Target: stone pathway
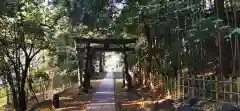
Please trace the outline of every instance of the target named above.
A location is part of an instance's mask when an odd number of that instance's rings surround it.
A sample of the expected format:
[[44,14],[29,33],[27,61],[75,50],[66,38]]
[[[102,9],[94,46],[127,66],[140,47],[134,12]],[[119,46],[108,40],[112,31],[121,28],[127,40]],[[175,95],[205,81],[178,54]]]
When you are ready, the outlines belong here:
[[113,72],[108,72],[102,82],[97,89],[95,94],[93,95],[92,100],[88,107],[85,111],[115,111],[115,93],[114,95],[115,90],[114,86],[114,82],[113,78],[114,78]]

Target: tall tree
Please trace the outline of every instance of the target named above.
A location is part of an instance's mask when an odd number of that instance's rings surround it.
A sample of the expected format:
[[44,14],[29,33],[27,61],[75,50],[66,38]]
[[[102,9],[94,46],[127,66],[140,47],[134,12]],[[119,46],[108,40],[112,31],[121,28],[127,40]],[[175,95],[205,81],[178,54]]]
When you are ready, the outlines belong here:
[[26,98],[25,85],[29,67],[32,60],[38,53],[44,49],[48,48],[50,43],[52,39],[51,40],[52,33],[51,33],[54,22],[52,18],[50,18],[51,14],[50,9],[46,8],[42,5],[44,1],[27,1],[23,0],[17,1],[13,1],[9,0],[11,1],[6,1],[4,6],[2,7],[5,11],[1,15],[1,22],[2,20],[1,29],[0,45],[2,46],[4,59],[3,61],[7,69],[11,70],[7,75],[7,80],[11,88],[12,95],[13,97],[13,101],[14,107],[16,111],[22,111],[26,110]]

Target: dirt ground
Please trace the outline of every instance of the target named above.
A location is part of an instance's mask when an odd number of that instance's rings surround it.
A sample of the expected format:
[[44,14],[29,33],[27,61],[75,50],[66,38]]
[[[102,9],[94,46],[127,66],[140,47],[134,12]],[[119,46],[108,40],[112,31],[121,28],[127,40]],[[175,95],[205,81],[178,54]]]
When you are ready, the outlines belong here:
[[96,93],[96,88],[98,87],[101,82],[102,78],[105,77],[105,74],[103,74],[98,77],[94,77],[91,81],[92,90],[91,88],[89,91],[91,93],[87,94],[86,94],[79,92],[78,87],[79,86],[75,85],[74,86],[59,93],[60,99],[59,97],[60,102],[59,107],[60,105],[60,108],[54,109],[52,107],[52,100],[45,100],[35,105],[31,108],[36,110],[37,109],[41,111],[69,111],[77,109],[78,111],[85,110],[90,102],[92,98],[92,95],[95,91]]

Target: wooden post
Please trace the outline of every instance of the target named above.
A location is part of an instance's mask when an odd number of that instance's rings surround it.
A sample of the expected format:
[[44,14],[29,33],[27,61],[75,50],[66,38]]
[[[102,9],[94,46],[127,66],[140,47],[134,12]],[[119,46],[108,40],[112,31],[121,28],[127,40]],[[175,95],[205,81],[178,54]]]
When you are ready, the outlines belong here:
[[59,95],[58,94],[54,94],[53,97],[52,106],[55,108],[59,108]]
[[102,61],[104,67],[105,65],[105,53],[102,53],[102,59],[103,63]]
[[94,73],[93,59],[93,51],[91,50],[90,43],[89,46],[88,53],[89,51],[88,56],[88,81],[87,82],[88,86],[87,84],[88,88],[90,88],[91,90],[92,86],[90,84],[90,79],[93,77]]
[[122,82],[123,82],[122,88],[125,88],[126,85],[125,80],[126,76],[125,78],[125,69],[124,71],[125,65],[122,70],[122,72],[123,78],[122,76],[123,80]]
[[[89,50],[88,61],[89,59],[88,64],[88,71],[91,79],[94,75],[95,69],[93,62],[93,54],[94,54],[92,50],[91,51],[91,46]],[[90,85],[90,81],[88,81],[89,87]]]
[[99,72],[103,72],[103,59],[102,52],[100,52],[99,61]]

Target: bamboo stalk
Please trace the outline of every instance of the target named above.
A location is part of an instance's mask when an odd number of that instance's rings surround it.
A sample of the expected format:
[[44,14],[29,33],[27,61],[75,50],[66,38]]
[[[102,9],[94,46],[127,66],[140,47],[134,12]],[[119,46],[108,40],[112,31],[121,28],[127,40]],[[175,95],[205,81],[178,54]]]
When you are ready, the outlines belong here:
[[215,76],[215,86],[216,90],[215,88],[216,92],[216,96],[215,94],[216,98],[216,101],[218,101],[218,92],[219,94],[218,89],[218,84],[217,80],[218,82],[218,78],[219,77]]
[[239,106],[239,102],[240,92],[239,94],[240,90],[240,84],[239,80],[240,82],[240,77],[237,77],[237,84],[236,82],[237,86],[237,106]]
[[232,93],[233,88],[232,83],[233,85],[232,81],[233,81],[232,77],[229,77],[229,81],[231,82],[229,90],[230,94],[229,96],[230,100],[230,103],[234,102],[231,100],[233,99],[232,96],[233,96]]
[[205,89],[206,91],[205,86],[206,88],[205,83],[205,76],[202,76],[203,81],[202,79],[203,83],[203,90],[204,88],[203,98],[205,101],[206,98]]

